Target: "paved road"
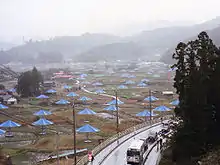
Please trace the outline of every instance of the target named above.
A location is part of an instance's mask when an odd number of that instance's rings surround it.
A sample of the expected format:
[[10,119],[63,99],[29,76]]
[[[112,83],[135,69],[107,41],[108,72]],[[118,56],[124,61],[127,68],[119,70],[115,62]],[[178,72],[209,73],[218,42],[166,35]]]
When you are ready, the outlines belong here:
[[[126,153],[127,149],[131,143],[134,138],[138,139],[140,138],[144,138],[148,137],[149,131],[153,131],[151,130],[157,131],[161,130],[162,126],[163,125],[158,125],[139,134],[138,134],[134,137],[128,140],[115,149],[112,153],[108,155],[104,161],[102,162],[103,157],[105,157],[107,153],[108,154],[110,150],[116,146],[117,146],[117,143],[113,144],[112,145],[107,147],[104,151],[100,152],[95,158],[93,164],[94,165],[126,165]],[[130,135],[127,135],[127,139],[129,137]],[[92,165],[90,162],[88,165]],[[125,136],[124,138],[126,138]]]

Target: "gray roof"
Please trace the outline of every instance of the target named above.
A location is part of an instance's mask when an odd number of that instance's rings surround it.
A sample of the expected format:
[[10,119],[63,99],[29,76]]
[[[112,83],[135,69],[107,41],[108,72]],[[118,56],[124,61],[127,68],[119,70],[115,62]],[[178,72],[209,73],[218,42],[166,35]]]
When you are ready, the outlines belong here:
[[3,98],[4,101],[6,101],[14,96],[11,95],[0,95],[0,98]]

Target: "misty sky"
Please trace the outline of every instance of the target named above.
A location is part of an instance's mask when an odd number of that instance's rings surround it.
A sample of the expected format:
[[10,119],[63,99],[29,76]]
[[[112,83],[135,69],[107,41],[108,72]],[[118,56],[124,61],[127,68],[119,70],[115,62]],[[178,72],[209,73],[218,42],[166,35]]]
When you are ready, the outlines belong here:
[[149,22],[161,20],[177,21],[190,21],[195,23],[211,19],[220,16],[220,12],[219,8],[220,4],[220,0],[143,0],[0,0],[0,36],[43,36],[70,35],[79,35],[86,32],[101,32],[117,34],[122,32],[125,27],[129,25],[131,26],[137,24],[145,24]]

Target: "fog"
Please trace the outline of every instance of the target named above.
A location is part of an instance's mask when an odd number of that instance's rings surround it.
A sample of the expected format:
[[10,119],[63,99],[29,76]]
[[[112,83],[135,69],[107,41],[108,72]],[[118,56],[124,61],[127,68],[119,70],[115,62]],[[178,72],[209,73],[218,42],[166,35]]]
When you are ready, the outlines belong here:
[[52,36],[73,35],[79,35],[86,32],[97,33],[109,33],[119,35],[127,35],[130,33],[134,33],[148,28],[152,28],[169,25],[169,24],[173,25],[197,23],[208,20],[220,15],[219,4],[220,6],[220,0],[214,0],[205,1],[197,0],[186,0],[182,1],[178,0],[112,0],[0,0],[0,35],[2,39],[6,39],[25,36],[25,37],[42,38],[47,38]]

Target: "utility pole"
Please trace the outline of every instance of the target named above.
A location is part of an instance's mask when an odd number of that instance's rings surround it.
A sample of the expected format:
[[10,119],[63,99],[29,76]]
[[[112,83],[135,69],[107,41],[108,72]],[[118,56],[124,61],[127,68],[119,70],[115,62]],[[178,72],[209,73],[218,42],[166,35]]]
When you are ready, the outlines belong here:
[[76,156],[76,124],[75,111],[75,106],[74,101],[72,106],[73,108],[73,129],[74,143],[74,165],[78,164],[77,163]]
[[57,130],[56,135],[56,143],[57,157],[57,165],[59,165],[60,164],[59,159],[59,134]]
[[150,123],[152,120],[152,107],[151,100],[152,102],[151,97],[151,90],[149,90],[149,102],[150,116]]
[[116,120],[117,128],[116,127],[117,131],[118,138],[117,139],[117,143],[119,143],[118,139],[119,141],[119,118],[118,105],[118,97],[117,90],[115,90],[115,94],[116,104]]

